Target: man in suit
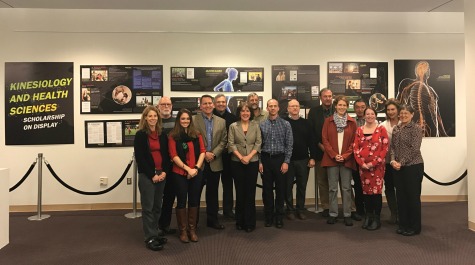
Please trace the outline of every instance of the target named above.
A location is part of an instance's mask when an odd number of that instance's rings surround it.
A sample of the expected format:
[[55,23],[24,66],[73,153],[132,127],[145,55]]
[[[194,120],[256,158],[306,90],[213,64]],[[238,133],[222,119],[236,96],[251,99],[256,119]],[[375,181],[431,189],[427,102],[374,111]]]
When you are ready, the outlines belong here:
[[193,123],[199,131],[203,138],[206,149],[203,177],[203,182],[202,187],[206,184],[207,226],[217,229],[225,229],[224,225],[220,224],[218,220],[218,211],[219,207],[218,200],[218,191],[220,176],[223,169],[222,156],[222,152],[224,152],[227,144],[227,133],[225,120],[213,114],[214,105],[213,102],[213,97],[209,95],[203,95],[200,99],[200,107],[201,113],[193,116]]
[[[231,168],[230,164],[231,158],[230,154],[226,150],[222,152],[223,170],[221,176],[222,185],[223,191],[223,213],[224,217],[234,220],[235,216],[233,212],[233,196],[234,190],[233,186],[234,180],[232,175]],[[213,114],[219,117],[224,119],[226,122],[226,130],[228,131],[231,124],[237,121],[236,116],[227,110],[227,102],[225,94],[219,94],[215,96],[214,102],[215,108]]]

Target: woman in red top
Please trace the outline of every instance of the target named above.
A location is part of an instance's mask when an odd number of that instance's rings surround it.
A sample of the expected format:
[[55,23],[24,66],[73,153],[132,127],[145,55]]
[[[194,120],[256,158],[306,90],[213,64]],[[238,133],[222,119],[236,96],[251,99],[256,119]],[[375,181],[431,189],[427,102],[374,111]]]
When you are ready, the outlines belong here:
[[347,110],[349,103],[348,99],[344,96],[337,96],[334,101],[335,113],[325,120],[322,131],[322,143],[324,147],[324,155],[321,163],[322,167],[326,167],[328,176],[329,188],[329,218],[327,221],[328,224],[336,224],[338,213],[338,201],[337,196],[339,182],[341,187],[343,206],[344,222],[346,226],[352,226],[351,211],[351,188],[352,170],[356,170],[355,163],[353,156],[353,145],[356,128],[356,121],[347,114]]
[[[180,239],[183,243],[187,243],[191,240],[193,242],[197,242],[198,238],[196,234],[196,225],[201,193],[202,172],[202,168],[206,151],[202,137],[196,129],[191,121],[191,112],[186,109],[182,109],[178,112],[174,127],[169,134],[169,152],[173,162],[172,173],[174,180],[177,199],[176,213],[178,225],[180,232]],[[188,219],[187,217],[186,208],[187,198],[188,196]]]
[[388,150],[389,141],[387,131],[383,125],[379,125],[376,119],[376,112],[374,108],[369,107],[364,110],[365,124],[357,129],[354,144],[354,157],[359,166],[359,171],[363,192],[366,215],[362,228],[369,230],[374,230],[379,229],[381,225],[380,220],[380,215],[382,207],[382,193],[383,181],[385,173],[385,157]]

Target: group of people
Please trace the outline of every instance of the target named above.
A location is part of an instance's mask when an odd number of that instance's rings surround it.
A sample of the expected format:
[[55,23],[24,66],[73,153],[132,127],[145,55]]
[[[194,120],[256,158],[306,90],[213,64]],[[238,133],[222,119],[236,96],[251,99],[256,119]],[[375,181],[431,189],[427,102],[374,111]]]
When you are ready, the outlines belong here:
[[[344,96],[338,96],[332,101],[333,96],[331,90],[323,89],[320,93],[322,104],[309,112],[309,121],[312,122],[320,155],[317,159],[316,177],[324,210],[323,215],[327,217],[327,224],[336,224],[338,215],[338,207],[337,192],[340,185],[342,201],[344,224],[348,226],[354,225],[352,220],[364,215],[363,229],[376,230],[380,228],[381,224],[382,194],[384,185],[387,202],[391,212],[390,223],[399,224],[397,233],[406,236],[418,235],[421,231],[421,205],[420,198],[424,164],[420,149],[423,135],[420,127],[412,121],[415,112],[411,106],[400,104],[397,100],[391,99],[386,102],[385,110],[387,119],[382,123],[377,122],[377,111],[362,100],[354,101],[355,118],[350,117],[347,112],[349,105],[348,99]],[[354,195],[351,184],[352,179],[354,183]]]
[[[256,229],[256,183],[260,172],[262,180],[262,196],[264,205],[265,227],[274,226],[282,229],[284,219],[306,219],[305,200],[309,170],[314,167],[323,212],[328,224],[336,224],[338,215],[338,185],[342,195],[344,223],[349,226],[364,215],[363,229],[376,230],[382,225],[380,219],[383,185],[386,181],[386,195],[391,212],[391,221],[399,223],[398,233],[406,236],[418,234],[421,230],[420,211],[420,195],[423,170],[423,162],[420,150],[422,131],[412,120],[413,111],[410,106],[401,105],[395,100],[389,100],[386,107],[387,121],[379,125],[377,118],[377,113],[362,100],[355,102],[356,120],[347,114],[349,103],[345,96],[337,96],[334,100],[330,89],[322,89],[320,93],[321,105],[311,109],[307,119],[300,117],[300,104],[295,98],[288,102],[288,117],[279,117],[279,102],[274,99],[267,100],[266,111],[259,107],[259,96],[255,93],[249,94],[247,101],[240,104],[235,115],[229,112],[225,95],[220,94],[215,97],[204,95],[200,98],[200,113],[193,115],[188,109],[181,109],[174,119],[171,114],[172,103],[169,97],[162,97],[157,106],[147,106],[143,111],[134,143],[135,156],[138,166],[144,232],[146,247],[152,250],[161,250],[168,240],[163,235],[177,233],[170,226],[174,201],[180,242],[198,242],[197,228],[201,194],[205,188],[206,206],[206,226],[219,230],[225,228],[218,218],[218,186],[221,178],[223,190],[223,215],[236,221],[235,229],[250,232]],[[293,201],[294,180],[296,184],[296,205]],[[235,215],[233,209],[234,204],[233,195],[235,189]],[[354,194],[350,181],[354,180]]]

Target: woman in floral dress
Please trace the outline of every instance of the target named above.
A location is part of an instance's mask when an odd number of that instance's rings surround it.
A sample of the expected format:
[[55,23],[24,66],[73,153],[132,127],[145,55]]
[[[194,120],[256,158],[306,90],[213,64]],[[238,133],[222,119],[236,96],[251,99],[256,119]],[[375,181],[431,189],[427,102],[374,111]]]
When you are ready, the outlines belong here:
[[354,157],[359,166],[359,171],[362,185],[366,215],[362,228],[369,230],[376,230],[381,227],[380,216],[382,205],[382,194],[383,182],[385,171],[385,157],[388,150],[389,141],[387,132],[384,126],[379,125],[376,119],[376,110],[368,106],[364,113],[365,119],[365,124],[357,129],[354,144]]

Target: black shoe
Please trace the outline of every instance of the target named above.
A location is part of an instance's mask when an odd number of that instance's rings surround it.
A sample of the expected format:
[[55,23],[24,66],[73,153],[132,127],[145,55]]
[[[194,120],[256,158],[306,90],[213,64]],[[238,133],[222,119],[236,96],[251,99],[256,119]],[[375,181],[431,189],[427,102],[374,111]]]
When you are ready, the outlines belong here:
[[401,235],[405,233],[406,231],[404,228],[400,227],[396,230],[396,233]]
[[159,251],[163,249],[163,244],[160,244],[159,240],[156,239],[156,238],[152,238],[147,241],[146,242],[146,247],[151,250],[155,251]]
[[337,221],[337,217],[330,217],[332,216],[328,217],[327,222],[327,224],[335,224]]
[[298,219],[299,218],[301,220],[306,220],[307,218],[307,217],[303,212],[299,211],[298,210],[296,215]]
[[286,215],[287,219],[290,220],[295,220],[295,218],[296,218],[294,213],[292,212],[288,212]]
[[253,232],[255,228],[251,227],[249,227],[244,230],[248,233]]
[[158,236],[163,236],[168,234],[169,235],[176,234],[177,230],[178,229],[173,229],[169,227],[165,227],[163,228],[159,228],[161,232],[161,235]]
[[265,220],[265,227],[271,227],[273,223],[273,221],[271,217],[266,217]]
[[412,230],[407,230],[403,232],[402,235],[407,236],[411,236],[418,235],[420,232]]
[[163,237],[159,237],[157,241],[162,245],[164,245],[168,242],[167,238]]
[[283,222],[282,217],[278,217],[275,222],[276,228],[282,228],[283,226]]
[[356,221],[361,221],[362,219],[361,215],[356,212],[351,212],[351,219],[352,219]]
[[232,212],[227,212],[222,215],[227,219],[235,220],[235,214],[231,211]]
[[236,224],[236,229],[239,230],[243,230],[243,226],[238,224]]
[[353,226],[353,222],[351,217],[345,217],[344,220],[345,226]]
[[329,217],[329,209],[325,209],[321,212],[321,216],[326,218]]
[[225,229],[225,226],[219,223],[215,223],[211,224],[209,223],[206,225],[211,228],[218,229],[216,230],[221,230]]

